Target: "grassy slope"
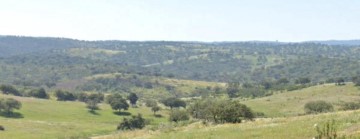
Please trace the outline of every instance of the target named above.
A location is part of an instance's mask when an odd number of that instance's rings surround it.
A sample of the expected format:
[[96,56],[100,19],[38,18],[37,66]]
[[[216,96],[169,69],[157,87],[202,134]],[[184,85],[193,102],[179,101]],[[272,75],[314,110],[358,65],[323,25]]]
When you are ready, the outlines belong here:
[[323,100],[332,103],[337,108],[339,104],[344,102],[359,101],[360,99],[360,90],[352,85],[354,84],[349,83],[344,86],[336,86],[333,84],[329,84],[316,86],[299,90],[281,93],[266,97],[249,100],[241,102],[251,107],[254,111],[264,112],[266,116],[270,117],[289,116],[294,116],[299,115],[304,113],[304,106],[307,102],[317,100]]
[[255,138],[260,139],[308,139],[314,137],[316,134],[314,124],[323,125],[326,121],[335,120],[339,136],[345,135],[357,138],[360,138],[360,111],[347,111],[345,112],[339,112],[326,114],[301,116],[284,118],[274,118],[258,119],[257,121],[238,124],[227,124],[211,126],[206,126],[199,123],[192,124],[188,126],[178,128],[168,129],[161,131],[157,131],[153,132],[144,130],[126,132],[116,135],[105,136],[96,138],[94,139],[111,139],[134,138],[142,139],[146,138],[155,139],[195,139],[199,138],[206,139],[251,139]]
[[[85,108],[85,104],[80,102],[61,102],[53,100],[45,100],[30,98],[25,98],[0,95],[0,97],[12,97],[21,101],[23,106],[22,109],[16,112],[21,114],[24,118],[10,118],[0,117],[0,125],[3,125],[6,129],[6,131],[0,133],[0,138],[15,139],[22,139],[34,138],[39,139],[44,138],[77,138],[108,134],[116,131],[117,124],[121,121],[124,116],[119,116],[114,114],[109,105],[103,104],[100,105],[101,110],[98,110],[96,114],[92,114]],[[167,117],[159,118],[155,118],[149,108],[142,107],[138,108],[130,108],[129,112],[133,114],[141,113],[146,119],[152,119],[152,124],[156,124],[167,121]],[[159,113],[166,116],[165,111]]]
[[210,138],[218,139],[225,138],[229,139],[236,138],[291,138],[295,139],[310,138],[314,137],[316,133],[314,128],[314,124],[322,124],[325,122],[333,119],[337,121],[337,125],[339,129],[339,133],[343,135],[349,135],[360,138],[360,111],[340,111],[332,113],[316,115],[296,116],[304,113],[303,107],[306,102],[314,100],[324,100],[333,103],[335,106],[345,101],[356,101],[360,99],[360,90],[351,84],[344,86],[336,86],[332,84],[328,84],[326,85],[321,85],[294,91],[276,94],[272,96],[245,101],[241,102],[249,106],[256,111],[264,112],[268,117],[279,117],[277,118],[269,118],[259,119],[254,122],[250,122],[239,124],[230,124],[210,126],[205,126],[199,123],[196,123],[188,126],[177,128],[155,131],[142,130],[122,133],[97,138],[98,139],[138,138],[174,138],[178,139],[187,138]]

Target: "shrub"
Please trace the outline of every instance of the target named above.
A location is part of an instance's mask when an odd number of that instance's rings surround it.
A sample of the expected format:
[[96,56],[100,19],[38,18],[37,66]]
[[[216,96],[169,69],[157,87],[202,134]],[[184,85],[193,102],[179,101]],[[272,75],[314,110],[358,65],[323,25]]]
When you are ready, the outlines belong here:
[[252,120],[255,116],[251,109],[245,105],[238,102],[239,101],[224,100],[204,99],[206,100],[201,100],[197,101],[191,105],[189,106],[188,111],[189,111],[193,118],[200,119],[207,121],[212,121],[216,123],[238,123],[242,121],[243,120]]
[[347,102],[341,105],[341,110],[355,110],[360,109],[360,103],[352,102]]
[[177,98],[168,98],[164,100],[162,100],[162,103],[166,106],[170,107],[171,109],[175,107],[184,107],[185,109],[186,105],[186,102]]
[[3,131],[6,129],[1,125],[0,126],[0,130]]
[[316,101],[313,101],[306,103],[304,107],[305,111],[307,114],[316,113],[330,112],[334,110],[333,105],[330,103],[320,100]]
[[336,139],[338,135],[337,134],[337,129],[335,125],[335,121],[334,120],[331,122],[329,121],[325,123],[326,124],[322,126],[324,127],[321,127],[317,125],[315,125],[316,130],[317,134],[314,138],[315,139]]
[[146,120],[141,116],[143,115],[139,114],[136,116],[132,116],[131,119],[124,118],[122,122],[118,125],[117,129],[120,130],[125,130],[142,129],[144,126],[145,128]]
[[28,95],[32,97],[39,98],[48,99],[49,97],[44,88],[39,88],[41,89],[34,89],[30,91]]
[[56,96],[58,101],[72,101],[76,100],[76,98],[74,94],[67,91],[59,90],[58,89],[55,93],[55,97]]
[[183,110],[175,109],[176,110],[172,110],[170,114],[169,120],[174,122],[183,121],[189,120],[189,117],[187,112]]

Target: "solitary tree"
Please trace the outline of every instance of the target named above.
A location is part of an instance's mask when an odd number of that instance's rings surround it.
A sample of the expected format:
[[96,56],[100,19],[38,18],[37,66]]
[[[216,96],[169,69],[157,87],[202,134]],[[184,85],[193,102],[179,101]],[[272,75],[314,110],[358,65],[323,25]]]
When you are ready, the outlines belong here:
[[138,99],[138,96],[134,93],[130,93],[130,96],[129,94],[128,98],[132,106],[135,106]]
[[156,112],[161,110],[162,109],[158,106],[154,106],[150,109],[154,112],[154,115],[156,115]]
[[12,113],[14,109],[20,109],[21,107],[21,103],[18,101],[12,98],[2,99],[4,98],[0,99],[0,110],[6,112],[4,113],[10,114]]
[[122,109],[127,110],[129,107],[129,105],[123,97],[119,94],[111,94],[113,95],[109,95],[107,98],[107,102],[109,103],[113,110],[117,110],[120,111]]
[[98,101],[94,100],[90,100],[86,101],[87,108],[91,111],[93,111],[99,109],[97,103],[98,105]]

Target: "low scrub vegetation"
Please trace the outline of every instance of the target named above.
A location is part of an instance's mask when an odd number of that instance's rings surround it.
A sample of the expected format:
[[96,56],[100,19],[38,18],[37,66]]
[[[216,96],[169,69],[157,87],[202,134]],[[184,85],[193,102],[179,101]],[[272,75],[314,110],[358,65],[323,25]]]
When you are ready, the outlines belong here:
[[312,114],[328,112],[334,111],[333,105],[330,103],[320,100],[316,101],[312,101],[305,104],[304,108],[306,113],[308,114]]
[[128,118],[124,118],[122,122],[118,125],[117,129],[120,130],[126,130],[141,129],[145,127],[146,121],[142,116],[143,115],[139,114],[136,116],[132,116],[129,120]]

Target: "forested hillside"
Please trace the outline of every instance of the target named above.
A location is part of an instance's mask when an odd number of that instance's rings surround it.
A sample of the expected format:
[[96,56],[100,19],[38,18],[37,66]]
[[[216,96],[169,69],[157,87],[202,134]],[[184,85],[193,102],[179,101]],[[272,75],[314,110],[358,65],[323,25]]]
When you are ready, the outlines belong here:
[[46,38],[3,36],[0,39],[0,68],[1,83],[8,83],[29,86],[46,86],[51,87],[56,86],[57,83],[69,80],[79,79],[93,75],[108,73],[124,73],[151,76],[160,76],[174,78],[209,81],[251,83],[260,83],[264,81],[274,81],[282,78],[286,78],[293,83],[297,78],[305,77],[310,78],[313,83],[325,82],[335,78],[343,78],[349,82],[352,77],[360,74],[360,45],[328,45],[320,43],[290,43],[268,42],[216,42],[208,43],[202,42],[146,41],[142,42],[134,41],[83,41],[60,38]]

